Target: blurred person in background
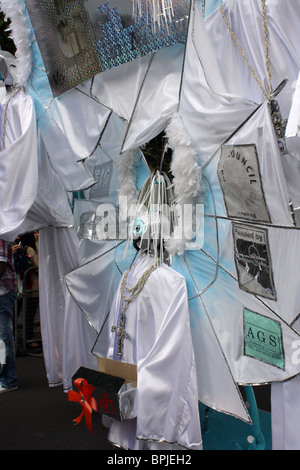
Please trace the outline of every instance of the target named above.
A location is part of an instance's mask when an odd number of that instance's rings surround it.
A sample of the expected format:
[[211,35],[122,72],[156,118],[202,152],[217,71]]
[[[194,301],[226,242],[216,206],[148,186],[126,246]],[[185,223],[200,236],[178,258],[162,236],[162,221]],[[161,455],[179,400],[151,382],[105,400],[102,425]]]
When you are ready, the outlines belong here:
[[14,342],[13,320],[14,310],[14,303],[16,296],[16,277],[13,264],[12,243],[0,239],[0,337],[1,347],[4,348],[5,354],[5,360],[0,366],[0,393],[12,391],[18,389],[18,380],[16,372],[16,366]]
[[[39,304],[39,275],[38,268],[39,264],[38,259],[38,251],[37,247],[36,236],[34,232],[31,232],[20,235],[20,246],[26,255],[28,262],[28,270],[23,280],[23,293],[25,292],[27,296],[26,326],[26,339],[28,342],[28,346],[33,348],[41,346],[38,343],[34,342],[34,321]],[[31,268],[37,268],[35,269],[30,269]]]

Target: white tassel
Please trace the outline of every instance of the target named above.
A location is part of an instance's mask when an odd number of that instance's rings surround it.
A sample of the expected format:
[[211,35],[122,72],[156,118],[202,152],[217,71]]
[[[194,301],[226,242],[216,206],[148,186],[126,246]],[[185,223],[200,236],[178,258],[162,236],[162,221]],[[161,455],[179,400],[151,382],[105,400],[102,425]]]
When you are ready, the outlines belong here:
[[11,32],[10,36],[16,47],[16,54],[17,64],[16,77],[14,85],[18,87],[24,87],[30,75],[32,66],[31,43],[31,30],[27,22],[24,3],[22,0],[0,0],[0,7],[6,18],[11,20],[10,28]]

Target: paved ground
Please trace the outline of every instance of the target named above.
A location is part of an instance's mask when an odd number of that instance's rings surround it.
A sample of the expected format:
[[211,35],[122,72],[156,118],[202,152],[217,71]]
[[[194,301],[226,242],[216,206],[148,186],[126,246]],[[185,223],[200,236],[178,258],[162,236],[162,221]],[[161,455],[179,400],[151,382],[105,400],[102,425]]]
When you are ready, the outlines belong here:
[[17,369],[21,387],[17,390],[0,395],[0,450],[113,450],[107,442],[107,431],[102,425],[100,415],[93,415],[93,435],[87,430],[84,420],[78,425],[74,426],[72,420],[80,414],[80,408],[77,404],[69,402],[66,394],[61,387],[50,388],[47,381],[43,357],[21,356],[17,358]]
[[[79,425],[74,426],[72,421],[80,414],[80,408],[77,404],[69,402],[66,394],[61,387],[50,388],[47,381],[43,357],[21,356],[17,356],[17,369],[20,382],[20,389],[0,395],[0,450],[96,450],[117,451],[107,441],[107,430],[102,425],[100,414],[93,414],[92,422],[94,433],[90,434],[83,419]],[[236,434],[240,432],[239,421],[233,418],[233,431],[231,436],[231,423],[230,419],[218,413],[209,419],[209,434],[203,434],[203,439],[207,441],[207,449],[221,449],[232,444],[237,438]],[[255,387],[259,409],[270,412],[269,388],[263,387]],[[269,413],[263,416],[263,425],[269,440]],[[225,435],[218,436],[219,428],[224,429]],[[248,430],[242,429],[246,437]],[[211,443],[211,435],[214,439]],[[220,441],[216,443],[216,439]]]

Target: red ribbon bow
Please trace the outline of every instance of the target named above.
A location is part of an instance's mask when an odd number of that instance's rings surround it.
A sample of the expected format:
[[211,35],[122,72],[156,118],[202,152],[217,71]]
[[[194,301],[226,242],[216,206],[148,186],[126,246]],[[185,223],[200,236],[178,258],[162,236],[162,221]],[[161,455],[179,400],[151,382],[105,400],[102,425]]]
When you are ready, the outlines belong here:
[[74,385],[78,388],[79,392],[71,391],[68,392],[68,401],[79,402],[81,405],[81,413],[77,418],[73,420],[75,425],[79,424],[83,416],[85,417],[85,421],[88,428],[91,433],[93,433],[91,421],[92,414],[92,410],[97,411],[97,404],[96,400],[92,396],[95,387],[90,385],[85,379],[79,378],[74,381]]

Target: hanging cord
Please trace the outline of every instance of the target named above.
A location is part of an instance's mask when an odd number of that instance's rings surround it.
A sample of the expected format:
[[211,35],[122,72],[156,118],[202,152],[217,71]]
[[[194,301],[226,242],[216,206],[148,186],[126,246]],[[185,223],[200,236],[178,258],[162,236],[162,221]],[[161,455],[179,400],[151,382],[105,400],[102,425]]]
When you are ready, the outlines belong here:
[[265,0],[261,0],[262,8],[263,19],[264,37],[266,56],[266,65],[268,74],[268,78],[270,91],[270,95],[274,94],[273,93],[273,90],[271,73],[270,66],[271,66],[269,54],[269,44],[268,40],[269,34],[267,24],[267,17],[265,9],[266,5],[265,4]]
[[7,114],[9,105],[12,100],[21,90],[21,88],[17,88],[16,90],[12,91],[6,104],[3,119],[2,140],[2,144],[0,150],[1,151],[5,150],[6,146],[5,145],[6,132],[7,124]]
[[267,24],[267,17],[265,7],[265,0],[261,0],[262,12],[263,19],[264,39],[265,44],[266,62],[267,71],[268,75],[269,87],[270,90],[268,94],[262,84],[258,78],[254,69],[249,62],[245,54],[243,49],[239,43],[237,38],[231,27],[231,26],[227,20],[223,9],[223,5],[220,6],[220,11],[222,15],[224,21],[234,41],[246,63],[248,67],[251,71],[254,78],[258,84],[264,95],[266,99],[269,99],[273,92],[273,87],[271,81],[271,77],[270,64],[271,66],[269,55],[269,45],[268,36],[269,36]]
[[[157,260],[150,268],[146,270],[135,285],[130,289],[126,284],[127,278],[133,266],[126,271],[121,282],[120,295],[120,307],[121,311],[118,326],[112,326],[111,331],[117,334],[117,355],[120,360],[123,356],[124,340],[125,339],[129,338],[125,329],[126,325],[126,311],[130,303],[140,294],[144,287],[151,274],[155,269],[159,267],[159,263]],[[130,294],[126,298],[125,290]]]

